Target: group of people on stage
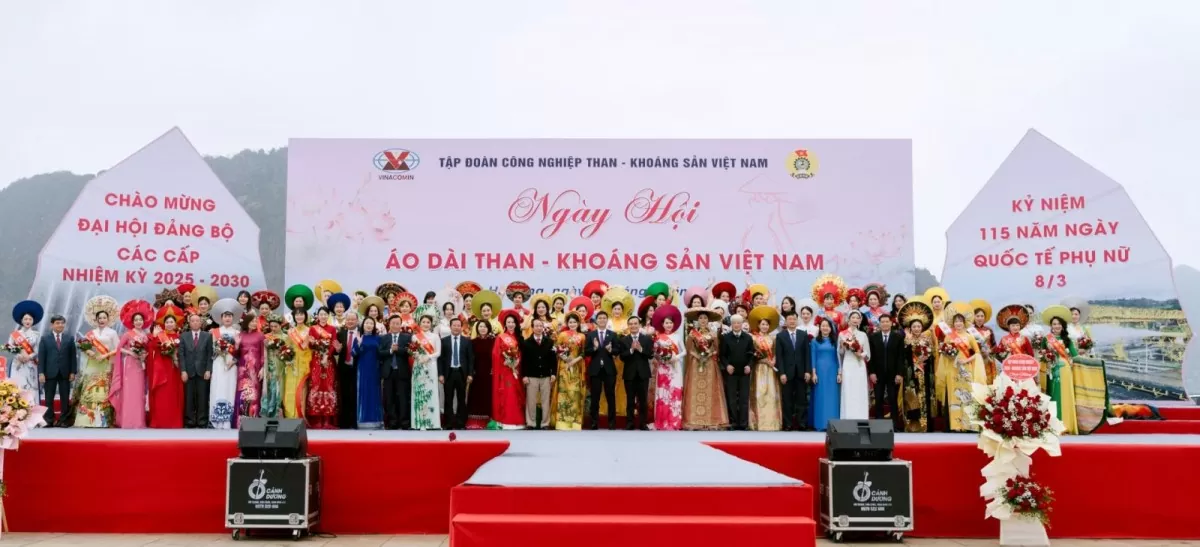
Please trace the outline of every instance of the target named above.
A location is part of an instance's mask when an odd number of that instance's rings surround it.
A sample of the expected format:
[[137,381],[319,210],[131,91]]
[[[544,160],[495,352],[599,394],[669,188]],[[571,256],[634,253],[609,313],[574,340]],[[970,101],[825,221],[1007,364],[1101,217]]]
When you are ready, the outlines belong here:
[[[662,282],[648,286],[639,302],[628,289],[592,280],[578,295],[535,293],[522,281],[507,285],[504,296],[468,281],[421,298],[392,281],[348,296],[335,281],[289,287],[282,298],[267,289],[220,300],[212,287],[185,285],[121,305],[108,295],[91,298],[82,313],[92,329],[81,336],[65,333],[66,318],[52,314],[48,330],[38,330],[45,311],[38,302],[22,301],[13,308],[14,330],[4,348],[13,354],[9,375],[19,386],[45,395],[51,427],[233,428],[241,416],[304,418],[311,428],[462,429],[615,429],[623,417],[625,429],[686,430],[823,430],[830,419],[890,418],[904,431],[972,431],[968,411],[972,383],[991,382],[1010,354],[1038,356],[1044,366],[1038,382],[1057,401],[1060,417],[1072,434],[1094,430],[1108,410],[1103,364],[1075,359],[1091,347],[1086,301],[1046,309],[1038,326],[1032,306],[1008,305],[995,314],[1001,338],[988,326],[993,308],[985,301],[953,302],[939,286],[911,298],[889,295],[882,283],[849,289],[839,277],[826,274],[813,283],[811,299],[779,298],[765,285],[753,284],[739,292],[731,281],[681,291]],[[57,416],[52,404],[56,396],[65,403]]]

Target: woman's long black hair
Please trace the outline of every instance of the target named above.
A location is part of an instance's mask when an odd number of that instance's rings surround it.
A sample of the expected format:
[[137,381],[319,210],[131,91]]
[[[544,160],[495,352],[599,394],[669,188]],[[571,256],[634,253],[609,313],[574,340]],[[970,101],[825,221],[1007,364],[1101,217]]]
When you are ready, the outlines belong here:
[[829,318],[823,316],[816,319],[817,333],[815,339],[816,342],[822,342],[826,339],[820,329],[821,323],[828,323],[830,326],[830,335],[829,340],[833,340],[837,335],[837,329]]
[[[1069,351],[1074,348],[1074,345],[1068,334],[1067,322],[1059,317],[1052,317],[1050,323],[1051,327],[1056,320],[1061,324],[1061,328],[1059,336],[1060,340]],[[1053,332],[1049,334],[1053,337]]]

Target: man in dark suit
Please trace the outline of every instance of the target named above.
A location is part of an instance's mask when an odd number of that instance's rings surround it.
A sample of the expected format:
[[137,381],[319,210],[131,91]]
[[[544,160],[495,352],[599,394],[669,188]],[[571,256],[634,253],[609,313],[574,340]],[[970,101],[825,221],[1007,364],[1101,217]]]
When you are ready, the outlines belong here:
[[615,400],[616,372],[614,356],[620,354],[620,343],[617,336],[607,328],[608,315],[603,311],[598,311],[595,316],[595,328],[585,335],[585,356],[590,359],[587,370],[590,397],[589,414],[591,418],[590,430],[598,429],[599,407],[602,388],[608,411],[608,429],[613,430],[616,426],[616,404]]
[[896,431],[903,431],[903,423],[900,418],[901,412],[897,405],[902,382],[905,375],[904,354],[904,332],[893,330],[892,316],[882,315],[879,320],[880,328],[869,336],[870,354],[871,358],[868,363],[869,381],[874,386],[875,402],[875,418],[881,419],[885,417],[884,403],[887,403]]
[[411,388],[411,375],[408,346],[412,339],[411,334],[401,332],[402,318],[398,315],[394,315],[388,319],[388,334],[381,337],[378,352],[383,388],[385,420],[385,428],[390,430],[411,428],[411,410],[410,406]]
[[[520,364],[520,375],[526,390],[526,424],[529,429],[548,429],[549,425],[551,393],[556,376],[557,360],[554,349],[554,344],[546,331],[546,326],[542,320],[535,318],[532,322],[532,335],[523,341]],[[541,423],[537,422],[537,407],[540,402],[542,409]]]
[[54,402],[56,390],[60,399],[62,416],[67,415],[70,404],[71,385],[78,371],[78,358],[74,338],[63,334],[65,327],[65,318],[61,315],[54,315],[51,319],[52,332],[40,339],[37,351],[39,380],[44,386],[47,409],[45,419],[48,427],[67,427],[72,424],[63,423],[66,418],[55,419]]
[[640,331],[640,319],[634,315],[628,319],[629,334],[621,340],[621,355],[624,362],[623,381],[626,393],[626,411],[627,421],[625,429],[630,430],[635,429],[635,408],[642,423],[638,429],[646,430],[647,400],[651,368],[649,362],[653,355],[653,339]]
[[204,319],[198,314],[193,313],[188,318],[189,330],[181,336],[178,354],[181,377],[185,384],[185,428],[208,428],[209,389],[214,353],[212,334],[204,329]]
[[448,429],[465,429],[468,414],[466,398],[467,390],[475,375],[475,359],[471,340],[462,334],[462,320],[457,317],[450,320],[451,335],[441,339],[441,351],[438,359],[439,381],[444,387],[445,395],[445,404],[444,409],[445,423]]
[[784,313],[785,328],[777,333],[774,345],[776,364],[775,370],[779,377],[781,388],[783,430],[803,430],[807,428],[808,396],[808,386],[812,370],[810,348],[807,332],[797,329],[797,314],[793,309]]
[[351,309],[343,315],[344,324],[336,333],[335,351],[338,388],[338,427],[342,429],[357,429],[357,368],[353,353],[355,343],[362,337],[358,330],[358,314]]
[[724,370],[725,391],[731,424],[735,430],[744,430],[748,428],[749,414],[749,395],[751,372],[751,364],[754,359],[754,346],[751,335],[744,331],[744,317],[735,314],[731,320],[731,330],[722,336],[719,357]]

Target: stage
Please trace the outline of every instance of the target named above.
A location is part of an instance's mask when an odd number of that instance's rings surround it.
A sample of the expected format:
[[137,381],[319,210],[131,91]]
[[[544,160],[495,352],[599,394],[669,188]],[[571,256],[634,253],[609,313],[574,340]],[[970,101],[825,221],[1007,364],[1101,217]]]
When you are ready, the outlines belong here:
[[[581,545],[620,537],[619,528],[642,539],[685,525],[710,542],[737,533],[769,538],[812,529],[818,458],[824,455],[823,433],[737,432],[655,432],[602,430],[577,432],[539,431],[459,431],[451,442],[447,432],[369,431],[309,431],[310,452],[324,459],[324,511],[321,530],[339,534],[451,534],[457,545],[482,544],[474,539],[502,533],[521,539],[524,546],[544,544],[533,536],[512,535],[514,530],[562,541],[554,530],[573,530]],[[38,429],[6,456],[7,520],[13,531],[85,533],[209,533],[222,531],[225,461],[236,454],[236,431]],[[1064,437],[1061,458],[1035,457],[1034,475],[1054,490],[1056,502],[1050,533],[1054,537],[1176,539],[1200,538],[1190,498],[1200,487],[1200,435],[1128,435]],[[979,469],[987,462],[971,434],[897,434],[895,456],[913,462],[915,524],[914,537],[997,538],[998,524],[983,519]],[[588,528],[611,531],[605,536],[590,535]]]

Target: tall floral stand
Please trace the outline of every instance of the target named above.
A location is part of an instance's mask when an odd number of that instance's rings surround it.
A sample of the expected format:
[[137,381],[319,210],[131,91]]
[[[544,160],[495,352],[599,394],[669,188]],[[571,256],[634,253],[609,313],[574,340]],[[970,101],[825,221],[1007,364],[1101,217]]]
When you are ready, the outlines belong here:
[[[3,498],[6,493],[6,486],[4,482],[4,456],[6,451],[19,448],[20,441],[33,428],[46,425],[43,418],[47,408],[38,404],[38,394],[27,390],[21,390],[17,385],[0,374],[0,426],[0,538],[4,531],[8,530],[6,513],[3,504]],[[0,359],[0,370],[3,370],[3,363]]]
[[[1029,478],[1033,454],[1042,449],[1053,458],[1061,455],[1059,437],[1065,429],[1057,416],[1055,404],[1048,395],[1042,393],[1031,377],[1018,381],[1000,373],[991,385],[974,384],[972,393],[974,401],[972,420],[980,429],[978,447],[992,459],[981,471],[985,482],[980,488],[980,494],[987,502],[985,516],[1001,521],[1000,546],[1049,546],[1049,542],[1044,523],[1048,510],[1049,492]],[[1003,368],[1007,372],[1010,368],[1007,360]],[[1020,366],[1012,366],[1013,371],[1020,370]]]

